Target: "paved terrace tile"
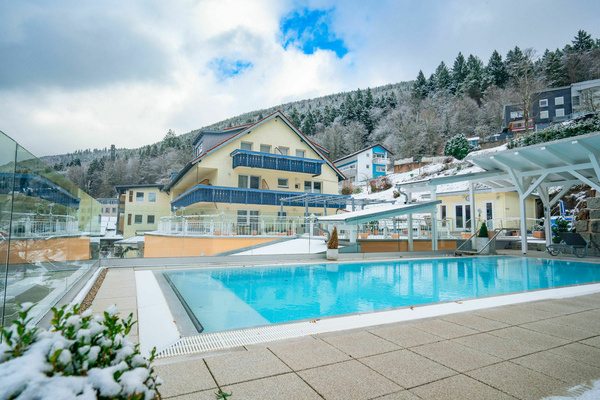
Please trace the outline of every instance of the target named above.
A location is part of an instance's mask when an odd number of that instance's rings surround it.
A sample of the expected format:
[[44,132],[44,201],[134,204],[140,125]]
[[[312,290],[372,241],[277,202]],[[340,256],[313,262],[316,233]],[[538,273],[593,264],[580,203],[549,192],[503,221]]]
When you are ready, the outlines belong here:
[[[228,399],[364,399],[397,400],[454,398],[483,399],[539,399],[550,396],[566,396],[569,388],[600,379],[600,294],[558,300],[540,301],[452,315],[425,320],[378,326],[349,332],[332,333],[205,354],[159,360],[155,362],[155,370],[165,383],[159,388],[164,399],[215,399],[218,389],[233,395]],[[137,312],[137,304],[131,302],[135,297],[135,277],[132,269],[110,270],[92,306],[103,306],[113,301],[123,313]]]

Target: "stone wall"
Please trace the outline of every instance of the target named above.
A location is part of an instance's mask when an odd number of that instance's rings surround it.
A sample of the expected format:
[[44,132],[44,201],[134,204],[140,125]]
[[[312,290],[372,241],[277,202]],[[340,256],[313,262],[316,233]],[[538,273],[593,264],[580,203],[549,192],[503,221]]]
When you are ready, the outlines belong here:
[[[588,213],[582,213],[589,219],[581,219],[575,222],[575,228],[576,232],[581,234],[584,239],[589,242],[591,240],[600,246],[600,197],[589,197],[587,200],[587,207]],[[589,252],[593,254],[598,253],[595,248],[590,248]]]

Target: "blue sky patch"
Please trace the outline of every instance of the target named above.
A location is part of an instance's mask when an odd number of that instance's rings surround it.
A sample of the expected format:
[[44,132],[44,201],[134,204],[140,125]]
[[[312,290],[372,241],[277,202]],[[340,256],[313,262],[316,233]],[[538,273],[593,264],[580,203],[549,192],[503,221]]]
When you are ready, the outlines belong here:
[[282,34],[282,45],[286,49],[290,46],[297,47],[306,54],[311,54],[320,49],[333,51],[340,59],[349,52],[342,40],[336,37],[335,33],[330,30],[331,24],[331,17],[334,10],[311,10],[304,8],[293,12],[285,16],[280,23],[280,27]]
[[248,61],[238,59],[216,58],[209,63],[209,67],[214,71],[218,79],[222,81],[228,78],[233,77],[240,74],[245,71],[252,68],[253,64]]

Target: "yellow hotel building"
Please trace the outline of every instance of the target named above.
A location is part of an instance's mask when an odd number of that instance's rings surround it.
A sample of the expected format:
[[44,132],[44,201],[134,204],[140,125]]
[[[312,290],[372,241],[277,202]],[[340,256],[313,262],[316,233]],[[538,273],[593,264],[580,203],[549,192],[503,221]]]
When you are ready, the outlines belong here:
[[[338,196],[338,181],[346,179],[327,156],[327,150],[311,141],[298,130],[281,112],[277,111],[257,123],[219,130],[202,130],[194,141],[194,158],[161,190],[169,196],[171,218],[166,218],[159,222],[157,231],[146,234],[146,257],[189,255],[209,255],[264,242],[276,240],[276,236],[301,234],[309,229],[304,217],[313,214],[317,216],[335,212],[339,208],[345,208],[345,196]],[[235,245],[230,239],[235,237]]]

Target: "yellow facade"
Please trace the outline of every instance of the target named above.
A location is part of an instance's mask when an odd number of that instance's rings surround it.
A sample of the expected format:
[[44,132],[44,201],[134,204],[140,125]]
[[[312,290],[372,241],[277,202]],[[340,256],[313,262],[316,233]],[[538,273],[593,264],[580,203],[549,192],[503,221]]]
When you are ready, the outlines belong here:
[[[305,193],[305,181],[317,182],[321,183],[321,193],[328,194],[338,194],[338,175],[334,169],[327,164],[322,165],[321,174],[315,177],[311,174],[260,168],[241,167],[233,168],[231,152],[241,149],[243,143],[251,146],[252,151],[260,151],[261,145],[270,146],[271,154],[275,154],[275,148],[286,148],[290,156],[295,156],[297,150],[304,151],[304,158],[318,160],[323,160],[322,156],[315,151],[279,117],[275,117],[258,126],[252,128],[248,134],[242,134],[234,140],[215,151],[206,155],[189,170],[170,190],[171,201],[175,199],[183,193],[198,184],[225,187],[237,188],[239,175],[260,176],[260,189],[265,190]],[[186,207],[185,214],[204,214],[225,211],[248,210],[258,210],[261,215],[275,215],[281,206],[248,204],[210,203],[200,203]],[[304,207],[294,206],[283,206],[288,215],[303,215],[305,211]],[[323,208],[309,208],[309,213],[324,214]],[[287,180],[287,185],[280,185],[280,180]],[[331,208],[327,211],[333,213]]]
[[152,231],[157,229],[160,217],[171,215],[170,200],[170,196],[166,193],[160,190],[159,187],[132,187],[125,192],[125,208],[123,218],[123,239],[136,236],[136,232]]
[[[492,219],[495,220],[497,226],[492,226],[491,228],[500,228],[499,224],[502,223],[504,227],[512,226],[516,227],[520,226],[513,219],[520,219],[520,212],[519,195],[514,192],[499,192],[495,193],[491,192],[475,192],[475,212],[471,212],[471,217],[475,217],[478,221],[477,226],[479,227],[484,220],[488,219],[486,213],[487,205],[490,204],[493,211]],[[438,207],[438,218],[442,219],[443,213],[442,207],[446,207],[446,217],[452,231],[460,231],[466,229],[457,222],[457,207],[471,204],[468,194],[452,195],[445,195],[439,192],[436,199],[443,201]],[[526,216],[528,220],[527,226],[529,230],[534,226],[535,212],[535,197],[529,196],[526,201]]]

